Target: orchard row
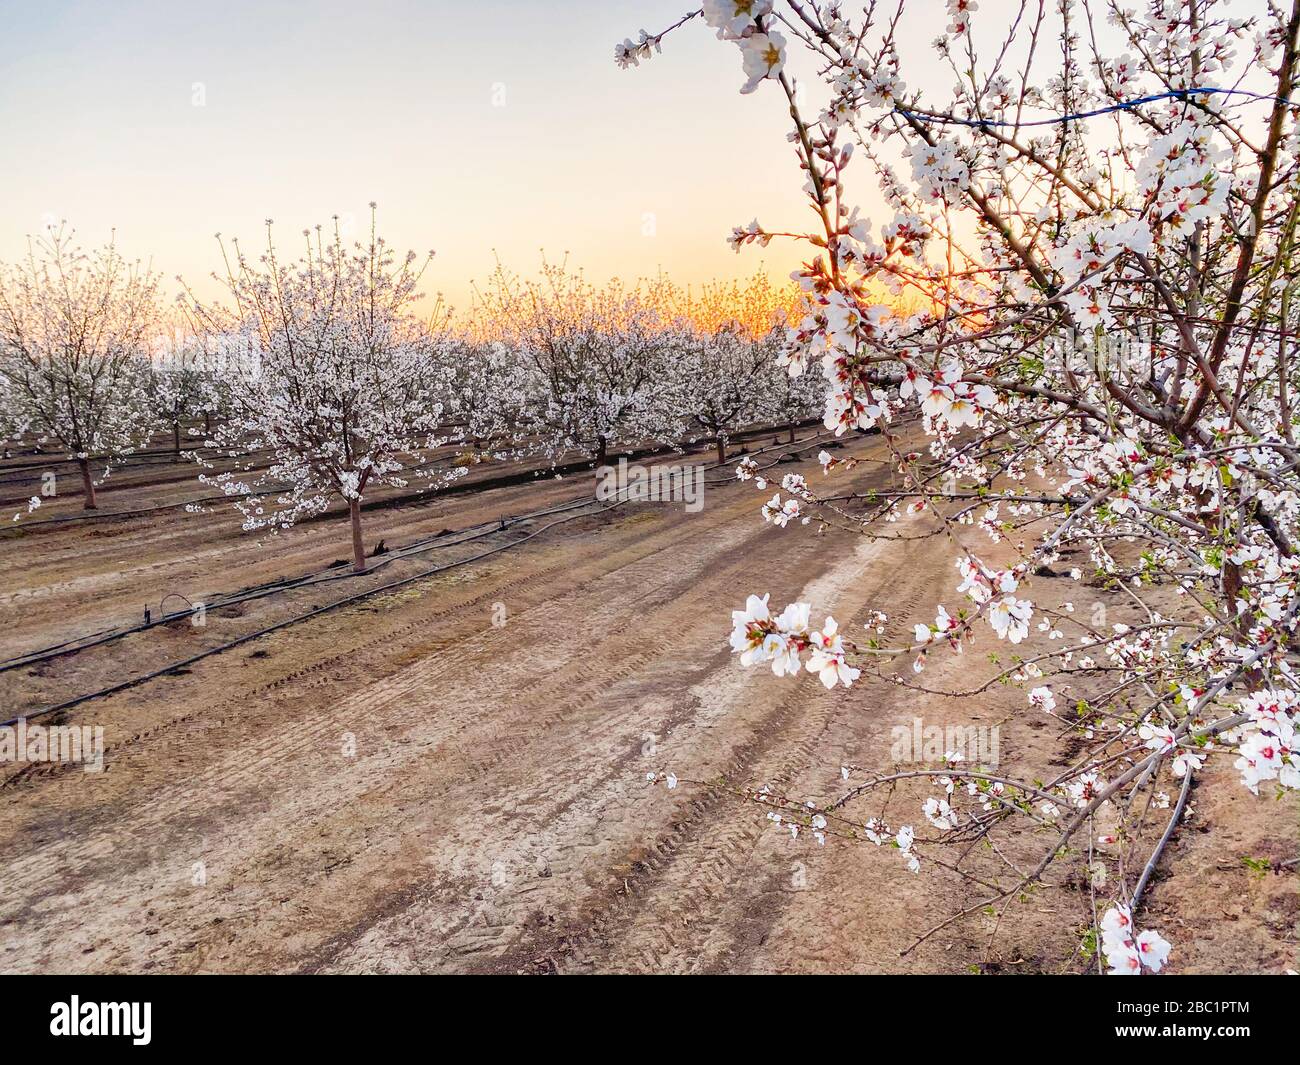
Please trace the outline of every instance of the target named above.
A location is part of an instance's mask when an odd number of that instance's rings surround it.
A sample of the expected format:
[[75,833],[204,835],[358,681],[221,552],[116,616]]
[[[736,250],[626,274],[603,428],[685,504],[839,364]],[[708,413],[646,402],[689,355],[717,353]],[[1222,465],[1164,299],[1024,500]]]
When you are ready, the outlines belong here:
[[158,275],[124,260],[113,244],[87,254],[62,227],[33,242],[28,257],[0,274],[0,437],[66,455],[80,466],[86,508],[95,508],[96,478],[163,430],[202,466],[200,478],[230,496],[249,529],[284,528],[342,499],[351,513],[356,567],[364,568],[359,512],[364,495],[382,486],[437,488],[467,473],[467,467],[429,460],[429,453],[451,446],[464,461],[585,454],[601,466],[610,450],[636,444],[708,441],[724,462],[729,438],[753,424],[793,424],[819,411],[822,391],[811,376],[792,376],[779,364],[790,297],[759,276],[745,285],[712,285],[692,293],[664,279],[597,286],[562,265],[545,264],[537,278],[521,279],[499,267],[478,294],[469,320],[457,321],[438,304],[422,315],[421,279],[429,260],[395,253],[375,230],[373,213],[369,240],[347,246],[335,228],[310,232],[299,255],[283,257],[268,228],[265,248],[254,258],[235,243],[221,245],[220,299],[201,299],[188,286],[166,307]]

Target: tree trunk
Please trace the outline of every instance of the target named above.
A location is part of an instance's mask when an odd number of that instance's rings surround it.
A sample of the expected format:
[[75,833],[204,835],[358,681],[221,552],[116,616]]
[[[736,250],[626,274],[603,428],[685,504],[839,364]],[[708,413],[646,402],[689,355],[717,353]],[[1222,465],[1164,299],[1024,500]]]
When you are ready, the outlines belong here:
[[726,446],[724,436],[718,435],[716,441],[718,463],[722,464],[726,462]]
[[89,459],[79,458],[77,463],[81,473],[83,484],[84,501],[83,508],[89,510],[97,509],[96,491],[90,469]]
[[793,444],[795,441],[795,433],[796,429],[795,424],[792,420],[788,427],[789,443]]
[[205,433],[210,435],[212,431],[212,417],[211,412],[204,412],[204,417]]
[[173,421],[173,439],[174,453],[179,456],[181,449],[181,429],[179,420]]
[[349,499],[349,507],[354,561],[353,572],[362,573],[366,571],[366,564],[361,527],[360,501],[356,499]]
[[602,435],[597,435],[597,448],[596,461],[597,469],[607,465],[607,439]]

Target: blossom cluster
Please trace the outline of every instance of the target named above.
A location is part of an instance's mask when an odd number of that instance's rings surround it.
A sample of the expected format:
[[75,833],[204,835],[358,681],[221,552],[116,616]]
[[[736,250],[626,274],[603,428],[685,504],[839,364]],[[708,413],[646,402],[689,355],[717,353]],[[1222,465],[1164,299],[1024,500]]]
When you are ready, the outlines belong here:
[[1108,966],[1108,973],[1114,975],[1140,975],[1144,969],[1157,974],[1166,963],[1171,953],[1171,945],[1157,931],[1149,929],[1136,934],[1129,908],[1120,903],[1107,910],[1100,923],[1101,937],[1101,948]]
[[718,38],[734,42],[741,51],[743,69],[747,79],[740,92],[745,93],[753,92],[763,80],[777,77],[784,67],[786,55],[786,38],[774,29],[766,29],[765,18],[771,14],[773,6],[772,0],[704,0],[703,13],[705,21],[716,29]]
[[[775,616],[768,607],[769,594],[761,597],[750,595],[744,609],[732,611],[733,630],[730,639],[732,650],[740,653],[742,665],[768,663],[776,677],[796,675],[802,668],[817,675],[828,690],[840,684],[847,688],[860,676],[860,670],[849,665],[846,660],[848,649],[833,617],[828,616],[820,630],[809,628],[810,605],[806,603],[791,603]],[[801,657],[806,652],[809,656],[805,663]]]
[[1234,764],[1241,774],[1243,782],[1250,791],[1257,794],[1260,783],[1275,780],[1282,789],[1300,789],[1300,749],[1296,746],[1297,724],[1297,708],[1300,704],[1300,697],[1293,690],[1254,693],[1239,701],[1236,708],[1249,720],[1239,728],[1236,739],[1238,756]]

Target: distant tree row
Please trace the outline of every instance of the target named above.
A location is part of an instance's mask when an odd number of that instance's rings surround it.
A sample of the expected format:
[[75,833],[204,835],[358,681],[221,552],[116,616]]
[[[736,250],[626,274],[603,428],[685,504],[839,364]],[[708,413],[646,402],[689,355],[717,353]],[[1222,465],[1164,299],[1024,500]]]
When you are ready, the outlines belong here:
[[[713,285],[692,293],[661,278],[633,285],[595,285],[563,265],[545,264],[537,279],[520,279],[500,267],[479,292],[469,322],[456,326],[440,302],[422,316],[420,284],[431,255],[398,254],[376,233],[373,212],[368,240],[346,245],[336,226],[304,232],[301,252],[287,257],[277,249],[268,223],[265,247],[254,258],[235,242],[221,242],[220,297],[201,298],[185,285],[173,306],[164,306],[158,273],[123,258],[114,242],[87,254],[63,225],[31,241],[25,259],[0,269],[0,439],[65,456],[79,466],[87,509],[96,507],[96,479],[161,434],[200,463],[200,479],[229,495],[250,529],[285,528],[341,499],[350,510],[354,567],[365,569],[360,513],[365,494],[381,486],[438,488],[467,473],[467,460],[584,455],[603,466],[612,450],[636,445],[710,442],[723,462],[731,439],[748,426],[794,424],[820,410],[818,383],[789,375],[779,363],[790,299],[759,276],[744,286]],[[456,461],[430,455],[448,444],[462,447]]]

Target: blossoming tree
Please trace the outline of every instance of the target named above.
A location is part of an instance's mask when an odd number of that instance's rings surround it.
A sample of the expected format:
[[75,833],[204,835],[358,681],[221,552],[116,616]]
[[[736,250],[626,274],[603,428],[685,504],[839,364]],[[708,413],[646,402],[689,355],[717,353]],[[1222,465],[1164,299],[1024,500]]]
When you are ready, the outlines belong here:
[[[269,221],[266,252],[254,262],[235,243],[225,252],[227,303],[203,302],[188,292],[187,311],[214,350],[242,349],[247,357],[230,361],[225,375],[227,416],[212,435],[211,446],[235,464],[232,469],[202,477],[235,498],[247,529],[284,528],[325,510],[333,498],[342,499],[349,510],[354,570],[366,570],[360,511],[366,492],[382,485],[404,486],[414,479],[436,488],[465,473],[464,468],[429,464],[424,453],[448,442],[442,430],[444,377],[437,372],[432,331],[415,312],[423,266],[414,252],[399,258],[375,231],[373,208],[369,241],[346,248],[339,232],[304,231],[305,247],[299,260],[282,262],[272,241]],[[273,456],[269,466],[257,470],[248,454],[265,449]]]
[[519,420],[520,398],[526,385],[526,371],[519,352],[498,339],[483,340],[479,330],[448,330],[440,336],[437,345],[437,360],[449,394],[448,414],[455,418],[460,432],[476,458],[496,457],[501,458],[516,457],[528,450],[527,430]]
[[625,286],[615,280],[600,288],[563,265],[546,263],[538,280],[521,280],[499,266],[479,296],[481,317],[493,325],[493,339],[515,354],[519,364],[516,394],[498,393],[510,406],[509,419],[544,453],[554,456],[573,449],[591,454],[597,467],[604,466],[610,446],[666,437],[669,426],[661,392],[674,346],[668,320],[655,285]]
[[210,428],[212,415],[219,405],[218,374],[211,365],[202,338],[194,335],[184,315],[178,314],[164,324],[163,331],[154,337],[149,363],[148,391],[151,404],[158,417],[171,432],[173,450],[178,456],[182,450],[183,425],[187,419],[203,418],[206,428]]
[[[894,482],[859,510],[827,502],[803,482],[789,488],[796,510],[873,534],[911,512],[954,545],[958,583],[948,603],[892,641],[883,611],[861,636],[809,621],[808,603],[777,610],[757,595],[735,613],[732,644],[745,664],[767,663],[778,676],[813,670],[828,686],[852,684],[864,671],[888,675],[900,658],[923,670],[927,654],[991,643],[1005,650],[994,679],[1025,684],[1031,713],[1053,715],[1083,751],[1051,779],[1031,782],[958,762],[867,777],[823,809],[811,810],[764,790],[750,795],[793,829],[894,845],[913,870],[954,842],[967,857],[1005,833],[1046,832],[1041,856],[1031,864],[976,877],[965,860],[949,865],[981,893],[965,913],[1006,905],[1043,884],[1052,863],[1105,842],[1118,848],[1112,901],[1095,934],[1111,973],[1160,971],[1171,948],[1153,929],[1137,933],[1133,918],[1197,775],[1210,758],[1230,761],[1249,791],[1300,789],[1295,652],[1300,599],[1300,455],[1295,438],[1295,236],[1300,189],[1296,88],[1300,4],[1149,0],[1136,11],[1107,2],[1017,3],[985,25],[971,0],[949,0],[946,30],[927,46],[917,46],[931,4],[868,5],[860,16],[821,0],[708,0],[672,28],[701,17],[741,59],[744,92],[766,89],[791,116],[790,136],[817,228],[797,235],[751,223],[732,232],[735,247],[793,237],[809,244],[811,258],[796,274],[813,306],[789,335],[788,368],[820,367],[826,391],[825,426],[838,432],[879,425],[893,455]],[[1034,584],[1066,555],[1083,557],[1095,583],[1123,597],[1122,622],[1035,601]],[[921,809],[930,833],[854,814],[866,797],[890,792],[904,780],[933,789]],[[1139,854],[1139,828],[1171,783],[1179,794],[1166,832]],[[942,97],[907,86],[903,70],[938,60],[956,88]],[[651,58],[664,38],[646,33],[615,48],[623,66]],[[868,216],[853,205],[849,189],[856,168],[877,199]],[[920,415],[924,449],[896,424],[903,411]],[[912,313],[870,295],[881,288],[920,302]],[[1034,630],[1045,647],[1019,654]],[[822,455],[828,476],[847,464]]]
[[91,254],[75,245],[73,232],[62,224],[31,242],[26,259],[0,270],[0,408],[6,411],[10,437],[31,433],[41,445],[51,442],[77,464],[81,475],[85,509],[96,509],[96,482],[91,470],[92,459],[105,461],[105,469],[147,440],[152,420],[146,389],[148,344],[158,316],[158,277],[150,270],[124,260],[112,240]]
[[737,431],[771,421],[782,424],[808,416],[807,389],[779,369],[776,361],[784,346],[784,329],[792,304],[791,292],[775,288],[763,273],[742,284],[710,284],[695,292],[675,290],[672,295],[670,354],[662,387],[665,405],[671,409],[687,438],[713,440],[719,463],[725,462],[727,443]]
[[719,463],[725,462],[727,442],[736,431],[760,422],[767,413],[763,383],[774,360],[775,332],[759,338],[750,336],[736,326],[730,324],[710,333],[684,327],[679,335],[680,357],[676,361],[672,384],[672,403],[690,435],[699,434],[714,442]]

